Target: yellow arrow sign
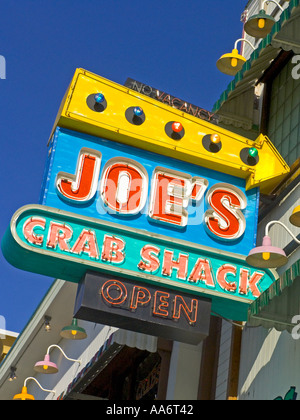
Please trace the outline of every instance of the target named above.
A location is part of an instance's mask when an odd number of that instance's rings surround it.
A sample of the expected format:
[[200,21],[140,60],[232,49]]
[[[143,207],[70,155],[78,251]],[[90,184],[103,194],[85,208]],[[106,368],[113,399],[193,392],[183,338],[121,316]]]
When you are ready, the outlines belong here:
[[119,142],[198,165],[241,178],[246,179],[246,189],[259,186],[262,193],[269,193],[274,187],[290,170],[288,166],[267,137],[260,135],[256,141],[251,140],[195,117],[121,85],[115,83],[82,69],[77,69],[63,100],[54,127],[58,126]]

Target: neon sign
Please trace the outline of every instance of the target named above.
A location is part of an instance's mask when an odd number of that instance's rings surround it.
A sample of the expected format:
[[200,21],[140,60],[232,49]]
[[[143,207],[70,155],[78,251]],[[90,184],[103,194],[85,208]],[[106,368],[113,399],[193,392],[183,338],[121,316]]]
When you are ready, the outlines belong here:
[[246,191],[244,180],[172,159],[139,149],[63,129],[57,129],[51,145],[51,151],[44,183],[41,203],[48,206],[119,224],[189,241],[198,244],[246,255],[256,242],[256,233],[258,202],[259,193],[257,188]]
[[[222,252],[206,247],[201,247],[189,242],[173,239],[168,237],[86,217],[42,206],[35,205],[22,208],[13,216],[10,228],[4,237],[2,245],[3,254],[11,264],[21,269],[78,283],[88,270],[100,273],[108,273],[143,282],[187,292],[193,295],[212,299],[212,311],[234,320],[245,320],[249,304],[273,283],[274,277],[270,271],[256,270],[246,264],[243,256],[234,256],[230,253]],[[142,288],[139,293],[133,295],[130,302],[133,309],[141,300],[146,301],[150,295]],[[164,313],[166,309],[163,298],[157,296],[155,303],[156,312]],[[109,289],[103,294],[109,302],[111,298]],[[235,302],[235,305],[223,305],[228,299]],[[123,298],[127,298],[124,290]]]
[[218,124],[219,117],[217,115],[197,106],[191,104],[178,98],[171,95],[165,92],[162,92],[157,89],[150,86],[142,83],[130,78],[126,79],[125,86],[131,89],[143,94],[159,101],[196,117],[213,123]]
[[104,275],[88,271],[79,285],[75,304],[74,315],[77,318],[112,326],[121,326],[125,329],[193,344],[197,344],[208,336],[209,330],[211,307],[210,300],[197,297],[189,294],[147,284],[142,286],[140,283],[117,276]]
[[[188,213],[186,209],[190,200],[199,201],[201,200],[208,186],[208,180],[197,177],[193,179],[188,174],[184,174],[164,168],[155,168],[152,178],[151,196],[148,216],[155,221],[163,222],[184,228],[188,223]],[[100,182],[99,194],[106,206],[108,212],[121,215],[135,215],[142,211],[146,203],[148,186],[148,179],[146,170],[137,162],[122,157],[109,160],[106,164]],[[247,200],[244,194],[239,189],[228,184],[220,183],[211,188],[207,195],[207,201],[212,209],[205,212],[205,222],[208,230],[219,238],[236,239],[244,233],[246,225],[242,210],[246,208]],[[89,201],[96,195],[101,161],[101,155],[95,150],[81,149],[75,175],[68,174],[60,172],[57,176],[56,183],[57,190],[63,199],[84,203]]]
[[[166,94],[159,103],[151,97],[140,94],[81,69],[77,69],[62,103],[48,144],[49,150],[41,193],[40,206],[29,206],[18,211],[13,217],[10,228],[3,239],[3,252],[7,260],[18,268],[79,283],[88,270],[113,275],[117,273],[126,279],[188,292],[197,297],[207,297],[211,300],[213,312],[234,320],[246,320],[248,307],[275,279],[269,271],[257,271],[245,264],[245,257],[256,244],[259,190],[267,194],[290,170],[267,137],[260,135],[255,142],[196,117],[193,107]],[[146,286],[137,293],[133,290],[130,300],[130,309],[137,309],[140,302],[153,301],[154,315],[169,315],[167,294],[148,294]],[[102,296],[109,301],[112,297],[108,287]],[[190,323],[194,319],[191,312]]]

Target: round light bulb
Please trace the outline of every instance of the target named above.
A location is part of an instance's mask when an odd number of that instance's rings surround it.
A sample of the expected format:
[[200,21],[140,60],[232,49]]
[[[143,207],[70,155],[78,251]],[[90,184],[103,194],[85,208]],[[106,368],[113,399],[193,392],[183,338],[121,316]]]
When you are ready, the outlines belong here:
[[212,134],[210,137],[211,142],[215,144],[219,144],[221,140],[219,135],[217,134]]
[[94,98],[96,103],[101,103],[103,102],[105,98],[103,94],[102,93],[98,93],[96,94],[95,94]]
[[268,261],[270,258],[270,253],[268,252],[263,252],[262,254],[262,258],[266,261]]
[[143,115],[143,109],[140,107],[135,107],[133,110],[133,112],[135,116],[139,116]]
[[72,330],[71,333],[74,337],[75,336],[77,335],[77,331],[76,330]]
[[261,30],[262,29],[265,27],[265,20],[264,18],[260,18],[258,21],[258,26]]
[[183,128],[182,124],[179,122],[174,122],[172,125],[172,130],[177,133],[181,132]]
[[43,369],[46,370],[48,369],[48,365],[43,365]]
[[258,150],[255,148],[250,148],[249,151],[249,156],[253,157],[257,157],[258,155]]

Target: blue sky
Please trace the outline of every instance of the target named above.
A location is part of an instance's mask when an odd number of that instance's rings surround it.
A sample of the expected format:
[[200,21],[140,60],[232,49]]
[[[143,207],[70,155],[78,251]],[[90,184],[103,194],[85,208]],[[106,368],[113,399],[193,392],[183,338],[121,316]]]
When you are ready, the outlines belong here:
[[[120,84],[130,77],[210,111],[232,79],[216,70],[216,62],[221,55],[232,50],[235,40],[241,37],[242,25],[240,18],[247,0],[215,0],[211,2],[200,0],[84,0],[0,0],[0,53],[6,60],[6,79],[0,79],[0,143],[1,151],[0,178],[1,182],[0,239],[3,235],[15,211],[24,205],[38,203],[47,151],[47,142],[61,101],[76,68],[81,67]],[[0,259],[0,315],[6,319],[6,329],[18,332],[22,330],[52,283],[53,279],[21,271],[9,265],[1,254]]]

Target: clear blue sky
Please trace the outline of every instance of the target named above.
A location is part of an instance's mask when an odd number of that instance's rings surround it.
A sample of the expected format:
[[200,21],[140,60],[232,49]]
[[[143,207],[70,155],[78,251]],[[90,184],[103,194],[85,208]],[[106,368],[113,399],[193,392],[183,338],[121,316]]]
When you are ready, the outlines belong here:
[[[247,0],[129,0],[0,0],[0,53],[6,60],[6,80],[0,80],[0,139],[1,151],[0,178],[1,182],[0,237],[2,237],[15,211],[24,205],[38,203],[47,149],[46,145],[62,98],[76,68],[81,67],[120,84],[130,77],[209,110],[227,87],[232,78],[217,72],[216,61],[223,53],[230,52],[236,39],[241,37],[242,25],[240,18]],[[6,329],[18,332],[22,330],[52,283],[53,279],[21,271],[9,265],[1,254],[0,259],[0,315],[6,319]]]

